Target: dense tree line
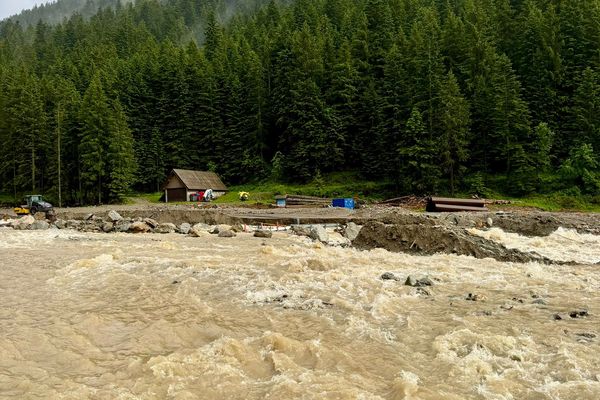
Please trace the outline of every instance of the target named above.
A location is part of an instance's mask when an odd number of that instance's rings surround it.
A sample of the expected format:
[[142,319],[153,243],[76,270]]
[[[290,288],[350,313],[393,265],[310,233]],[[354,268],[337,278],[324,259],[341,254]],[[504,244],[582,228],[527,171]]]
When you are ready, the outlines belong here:
[[392,181],[399,192],[453,192],[458,189],[481,191],[490,185],[514,194],[525,194],[548,187],[592,194],[600,193],[599,161],[596,152],[600,145],[600,0],[313,0],[277,1],[139,0],[135,3],[101,9],[88,20],[77,14],[53,26],[42,21],[27,28],[11,19],[0,26],[0,190],[10,193],[41,191],[56,199],[60,190],[63,202],[92,203],[118,200],[131,188],[154,192],[173,167],[216,170],[230,183],[270,178],[304,182],[331,171],[356,170],[368,178]]
[[53,0],[37,5],[37,4],[31,9],[25,10],[18,14],[10,17],[13,22],[16,22],[23,26],[35,25],[38,21],[42,20],[47,23],[52,24],[60,23],[66,18],[76,13],[84,17],[88,18],[92,16],[97,12],[99,8],[115,7],[135,1],[133,0]]

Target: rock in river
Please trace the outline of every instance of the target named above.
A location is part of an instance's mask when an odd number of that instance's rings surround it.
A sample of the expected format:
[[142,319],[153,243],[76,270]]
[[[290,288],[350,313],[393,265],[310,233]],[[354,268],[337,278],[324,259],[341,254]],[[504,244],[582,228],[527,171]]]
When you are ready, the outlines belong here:
[[154,232],[157,233],[163,234],[174,233],[177,228],[175,227],[177,226],[172,223],[161,223],[156,227]]
[[413,287],[417,287],[432,286],[433,282],[427,277],[418,278],[418,279],[412,276],[408,276],[405,282],[405,285]]
[[229,230],[220,230],[218,236],[218,237],[227,238],[231,238],[236,236],[236,235],[233,231]]
[[150,218],[146,218],[142,221],[145,223],[151,228],[153,229],[157,227],[160,224],[155,220]]
[[329,239],[329,236],[327,232],[324,227],[318,225],[316,226],[311,227],[309,237],[314,240],[317,240],[323,243],[327,243]]
[[123,219],[123,218],[118,212],[114,210],[110,210],[108,213],[108,217],[113,223],[119,221]]
[[45,230],[49,229],[49,223],[44,220],[37,220],[31,225],[30,229],[35,230]]
[[343,233],[344,237],[351,241],[353,241],[359,234],[362,227],[358,225],[353,222],[349,222],[346,226]]
[[386,272],[382,274],[380,278],[383,280],[391,280],[398,281],[401,279],[397,277],[392,273],[390,272]]
[[254,237],[265,238],[271,238],[272,236],[272,232],[267,230],[258,230],[254,232]]
[[130,225],[129,230],[130,231],[134,233],[145,233],[151,230],[151,228],[147,223],[139,221],[136,221]]
[[190,231],[192,228],[190,224],[188,223],[182,223],[179,227],[178,229],[181,234],[187,235]]
[[111,232],[114,228],[114,226],[113,222],[105,222],[102,227],[102,231],[106,233],[107,233]]

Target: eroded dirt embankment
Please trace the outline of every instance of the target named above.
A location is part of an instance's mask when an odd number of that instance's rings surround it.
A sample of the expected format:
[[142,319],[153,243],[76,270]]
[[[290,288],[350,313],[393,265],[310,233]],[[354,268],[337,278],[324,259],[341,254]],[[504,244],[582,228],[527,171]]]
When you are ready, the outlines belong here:
[[494,227],[499,228],[506,232],[515,233],[525,236],[548,236],[559,228],[572,229],[580,233],[587,233],[600,235],[600,213],[555,213],[532,211],[469,213],[423,213],[409,212],[396,208],[387,208],[385,209],[373,209],[366,213],[359,211],[353,219],[355,223],[366,224],[372,221],[377,221],[386,224],[404,225],[443,226],[452,226],[464,228],[478,228],[489,226],[490,218]]
[[499,261],[508,262],[518,262],[522,263],[534,261],[544,263],[549,263],[553,261],[534,253],[528,253],[513,249],[509,249],[499,243],[469,234],[464,228],[439,225],[411,224],[385,224],[381,222],[370,222],[365,225],[352,243],[357,248],[365,250],[376,248],[384,248],[390,251],[409,253],[420,255],[432,255],[438,253],[444,253],[471,256],[481,259],[486,258],[493,258]]

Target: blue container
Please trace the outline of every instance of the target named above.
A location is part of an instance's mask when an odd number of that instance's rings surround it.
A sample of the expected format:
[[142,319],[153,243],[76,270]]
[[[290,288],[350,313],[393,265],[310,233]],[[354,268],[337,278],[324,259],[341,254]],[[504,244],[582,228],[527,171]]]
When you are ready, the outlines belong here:
[[354,209],[355,207],[354,199],[350,198],[343,198],[339,199],[334,199],[332,202],[332,206],[335,207],[343,208]]

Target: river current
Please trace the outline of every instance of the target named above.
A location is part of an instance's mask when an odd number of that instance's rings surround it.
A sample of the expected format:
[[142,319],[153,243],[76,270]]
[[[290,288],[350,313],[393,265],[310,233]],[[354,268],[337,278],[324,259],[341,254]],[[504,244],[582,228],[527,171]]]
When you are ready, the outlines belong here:
[[[391,253],[384,250],[360,251],[351,248],[331,247],[279,232],[271,239],[259,239],[245,233],[229,239],[207,234],[199,239],[177,235],[92,234],[65,230],[31,231],[0,230],[0,399],[17,399],[453,399],[527,400],[540,399],[600,399],[600,264],[600,237],[560,229],[549,237],[529,239],[497,230],[470,232],[524,251],[533,251],[557,261],[572,261],[570,265],[515,264],[443,254],[425,257]],[[434,286],[418,288],[403,285],[407,276],[429,276]],[[392,272],[399,280],[381,280],[383,272]],[[586,316],[569,317],[570,312],[588,311]]]

